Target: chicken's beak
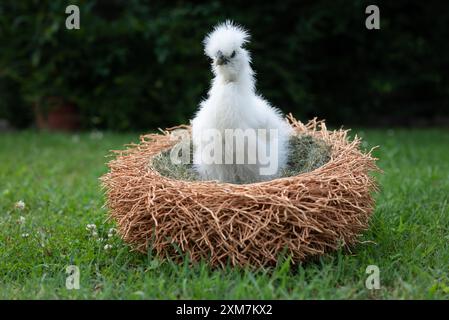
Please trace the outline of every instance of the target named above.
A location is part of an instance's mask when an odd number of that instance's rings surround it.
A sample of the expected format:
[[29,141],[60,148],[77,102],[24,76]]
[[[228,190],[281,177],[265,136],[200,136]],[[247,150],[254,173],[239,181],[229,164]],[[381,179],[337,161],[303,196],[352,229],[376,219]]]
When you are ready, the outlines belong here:
[[229,61],[228,60],[220,51],[217,53],[216,60],[216,64],[220,66],[225,64]]

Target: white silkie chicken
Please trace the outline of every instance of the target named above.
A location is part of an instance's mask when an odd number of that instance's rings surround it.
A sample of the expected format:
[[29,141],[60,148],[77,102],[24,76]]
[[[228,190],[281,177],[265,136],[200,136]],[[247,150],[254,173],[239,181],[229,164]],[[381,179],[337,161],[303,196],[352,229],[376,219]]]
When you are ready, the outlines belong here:
[[216,180],[220,182],[237,183],[250,183],[269,180],[278,177],[287,162],[289,147],[289,139],[293,131],[289,124],[283,118],[280,112],[255,92],[255,84],[254,73],[250,65],[251,59],[248,51],[243,48],[244,44],[248,42],[249,34],[244,29],[229,21],[215,27],[204,40],[205,52],[212,60],[212,70],[215,76],[207,99],[201,102],[199,110],[192,122],[192,134],[194,149],[194,167],[203,180]]

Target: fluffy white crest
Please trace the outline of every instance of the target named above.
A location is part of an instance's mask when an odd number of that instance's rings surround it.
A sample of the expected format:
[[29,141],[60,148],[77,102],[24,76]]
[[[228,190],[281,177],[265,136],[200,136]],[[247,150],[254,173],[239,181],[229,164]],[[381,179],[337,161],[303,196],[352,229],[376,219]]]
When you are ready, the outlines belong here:
[[248,32],[240,26],[229,20],[227,21],[216,26],[215,26],[213,31],[207,35],[204,41],[205,48],[205,52],[209,57],[213,58],[217,53],[219,51],[226,55],[230,55],[234,50],[236,50],[246,43],[248,42],[249,36]]

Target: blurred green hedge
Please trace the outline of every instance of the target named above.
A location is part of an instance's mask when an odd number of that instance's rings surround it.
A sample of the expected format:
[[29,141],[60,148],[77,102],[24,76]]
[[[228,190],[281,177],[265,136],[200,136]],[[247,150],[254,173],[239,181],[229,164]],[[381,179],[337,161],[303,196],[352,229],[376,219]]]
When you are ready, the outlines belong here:
[[[32,106],[54,96],[62,97],[77,104],[81,110],[84,128],[107,128],[117,130],[140,129],[171,126],[188,121],[207,92],[211,77],[208,59],[203,55],[202,40],[213,25],[229,18],[249,28],[253,41],[249,44],[258,78],[258,90],[269,100],[285,112],[292,112],[303,120],[315,116],[328,119],[334,125],[403,123],[415,119],[435,119],[449,114],[448,47],[449,5],[443,1],[379,1],[335,0],[262,2],[244,1],[213,1],[201,4],[185,1],[81,1],[30,1],[1,1],[0,6],[0,118],[6,118],[16,126],[25,127],[33,122]],[[378,4],[381,14],[381,30],[370,31],[365,28],[365,7],[369,4]],[[65,29],[65,6],[76,3],[81,9],[81,30]]]

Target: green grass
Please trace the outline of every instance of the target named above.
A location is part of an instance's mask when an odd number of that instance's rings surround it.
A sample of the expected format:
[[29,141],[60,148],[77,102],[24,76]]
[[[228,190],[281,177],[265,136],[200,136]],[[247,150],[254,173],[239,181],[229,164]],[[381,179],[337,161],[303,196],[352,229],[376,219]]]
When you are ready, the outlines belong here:
[[[94,139],[88,134],[72,135],[25,132],[0,134],[0,299],[45,298],[120,298],[133,299],[150,298],[262,299],[397,298],[449,299],[449,130],[375,130],[357,131],[367,142],[363,147],[382,146],[375,153],[384,172],[379,178],[381,191],[377,196],[377,206],[370,229],[363,236],[363,242],[350,253],[338,252],[326,256],[317,261],[295,266],[283,261],[276,269],[253,272],[242,269],[211,270],[203,262],[193,267],[166,262],[162,263],[152,256],[134,253],[116,236],[102,242],[89,236],[86,225],[94,222],[98,227],[99,237],[107,238],[108,229],[114,225],[106,220],[106,210],[102,208],[104,199],[97,179],[105,172],[108,150],[121,148],[122,144],[137,140],[137,135],[105,134],[102,139]],[[365,289],[366,267],[373,264],[380,268],[381,290]],[[79,266],[81,273],[80,290],[67,290],[65,268],[72,264]],[[15,207],[15,203],[22,199],[27,207],[22,211]],[[109,250],[103,249],[106,243],[114,246]],[[26,220],[22,223],[17,223],[22,215]]]

